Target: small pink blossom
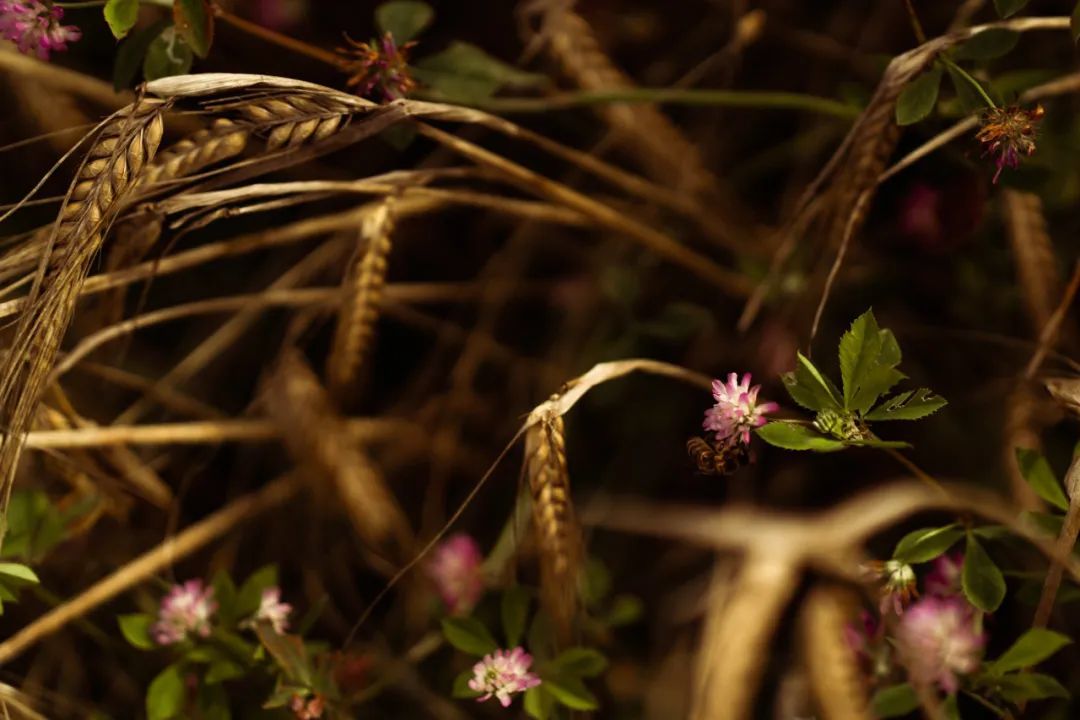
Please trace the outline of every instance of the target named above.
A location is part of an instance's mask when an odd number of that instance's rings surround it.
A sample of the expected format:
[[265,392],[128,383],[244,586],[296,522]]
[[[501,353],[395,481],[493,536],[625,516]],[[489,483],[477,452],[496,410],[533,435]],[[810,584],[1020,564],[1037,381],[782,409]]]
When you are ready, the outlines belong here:
[[162,601],[160,606],[158,620],[151,628],[151,636],[158,645],[169,645],[183,641],[193,634],[206,638],[211,632],[210,620],[218,605],[213,599],[213,587],[204,587],[202,580],[194,579],[173,587]]
[[382,37],[374,39],[369,43],[363,43],[347,38],[350,48],[338,50],[343,57],[342,68],[350,76],[346,84],[362,97],[390,101],[406,97],[417,85],[410,73],[408,62],[409,52],[415,43],[409,42],[399,46],[390,32],[385,32]]
[[280,598],[281,592],[279,587],[268,587],[262,591],[260,605],[254,617],[256,621],[263,620],[269,622],[276,634],[284,634],[288,629],[289,616],[293,608],[290,604],[281,602]]
[[298,720],[316,720],[323,717],[325,706],[325,701],[323,697],[317,694],[308,697],[298,694],[293,696],[290,704],[290,708]]
[[739,383],[736,373],[730,373],[726,385],[715,379],[712,384],[713,394],[716,404],[705,412],[704,429],[716,433],[716,441],[721,443],[737,437],[745,446],[750,443],[750,430],[766,423],[764,415],[779,410],[779,405],[774,402],[757,402],[760,385],[750,386],[751,374],[746,372]]
[[47,60],[51,51],[65,51],[68,43],[81,39],[81,32],[77,26],[60,24],[64,13],[62,8],[36,0],[0,0],[0,37],[15,43],[19,51],[25,54],[35,54],[43,60]]
[[542,683],[541,679],[529,671],[533,658],[519,646],[507,651],[501,649],[487,655],[473,667],[474,676],[468,683],[468,687],[476,692],[485,693],[477,700],[483,702],[495,696],[504,708],[512,703],[511,694],[523,692]]
[[912,605],[901,618],[896,635],[897,649],[907,668],[912,682],[922,686],[937,685],[947,693],[954,693],[958,688],[958,675],[966,675],[978,669],[986,640],[985,635],[977,629],[975,614],[972,607],[960,597],[945,598],[927,596]]
[[961,576],[964,559],[964,552],[959,551],[949,554],[943,554],[935,559],[931,570],[924,579],[924,588],[927,594],[940,597],[960,596],[962,591],[961,586]]
[[451,615],[468,614],[475,606],[484,592],[485,584],[482,568],[483,557],[479,545],[470,535],[460,533],[450,537],[435,550],[427,570]]
[[910,565],[896,560],[866,562],[860,569],[864,577],[869,580],[883,581],[880,591],[879,611],[884,617],[890,610],[899,616],[903,614],[905,608],[914,599],[918,597],[917,580],[914,570]]

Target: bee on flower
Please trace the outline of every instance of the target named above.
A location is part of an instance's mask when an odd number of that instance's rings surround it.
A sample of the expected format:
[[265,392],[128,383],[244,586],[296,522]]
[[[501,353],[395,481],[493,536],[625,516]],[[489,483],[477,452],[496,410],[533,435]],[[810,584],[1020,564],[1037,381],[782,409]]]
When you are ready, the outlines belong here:
[[975,138],[984,145],[984,154],[994,155],[997,170],[992,181],[996,184],[1005,166],[1016,170],[1023,157],[1031,156],[1036,150],[1036,137],[1039,124],[1046,113],[1040,104],[1029,110],[1016,106],[990,108],[981,117],[981,127]]

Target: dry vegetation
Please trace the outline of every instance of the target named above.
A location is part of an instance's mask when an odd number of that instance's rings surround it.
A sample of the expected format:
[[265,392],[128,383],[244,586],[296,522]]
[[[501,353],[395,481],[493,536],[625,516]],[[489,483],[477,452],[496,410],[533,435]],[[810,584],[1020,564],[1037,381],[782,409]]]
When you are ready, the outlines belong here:
[[[438,631],[443,612],[425,569],[451,534],[468,532],[484,550],[485,621],[499,617],[499,593],[534,587],[542,622],[529,623],[530,653],[585,645],[606,656],[606,670],[587,682],[601,709],[557,713],[608,718],[871,718],[876,682],[844,637],[862,607],[876,607],[878,588],[859,568],[888,557],[905,532],[928,526],[994,527],[1011,592],[987,620],[993,658],[1034,625],[1074,636],[1079,563],[1072,553],[1080,527],[1080,461],[1072,459],[1080,413],[1077,308],[1080,177],[1080,85],[1066,2],[1035,2],[1021,15],[999,21],[990,2],[919,2],[915,31],[905,2],[529,3],[478,3],[479,25],[447,3],[415,52],[463,37],[524,65],[542,84],[468,104],[426,94],[379,103],[346,92],[336,48],[341,33],[372,35],[369,9],[316,6],[297,33],[313,51],[294,53],[227,19],[198,71],[114,92],[100,57],[77,49],[60,67],[0,47],[0,186],[0,318],[4,319],[0,360],[0,515],[43,497],[56,529],[0,524],[5,559],[30,564],[42,581],[5,605],[0,645],[0,705],[6,718],[141,717],[148,685],[170,658],[129,647],[115,617],[156,607],[172,584],[225,572],[237,581],[275,563],[283,598],[340,692],[325,717],[520,717],[523,709],[451,698],[454,676],[472,666]],[[756,439],[727,453],[698,436],[712,378],[750,370],[787,419],[799,414],[780,381],[800,348],[833,375],[835,341],[869,305],[905,348],[904,372],[951,401],[928,421],[886,432],[914,449],[852,447],[839,454],[785,451]],[[1020,39],[1008,57],[970,68],[979,80],[1001,79],[1022,106],[1046,105],[1038,152],[993,185],[994,163],[973,140],[980,119],[943,90],[939,110],[915,125],[896,124],[905,90],[980,35],[1008,30]],[[1064,483],[1062,516],[1049,531],[1019,512],[1053,510],[1014,450],[1041,450]],[[258,679],[229,686],[234,718],[260,707],[273,687]],[[1073,717],[1077,701],[1019,703],[1001,717]],[[1053,659],[1053,676],[1076,694],[1080,651],[1069,647]],[[262,652],[287,670],[296,648],[259,625]],[[915,686],[918,712],[940,719],[955,711],[933,688]],[[963,717],[995,717],[983,701],[962,700]],[[644,610],[607,623],[617,604]],[[304,717],[297,709],[266,711],[265,717]]]

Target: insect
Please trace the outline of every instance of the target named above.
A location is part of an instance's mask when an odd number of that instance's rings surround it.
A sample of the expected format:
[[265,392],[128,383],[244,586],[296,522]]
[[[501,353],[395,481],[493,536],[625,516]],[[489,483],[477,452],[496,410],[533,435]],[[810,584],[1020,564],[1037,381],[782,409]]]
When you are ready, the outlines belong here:
[[731,475],[749,462],[751,457],[749,447],[736,438],[732,438],[723,443],[713,443],[700,437],[690,437],[686,445],[688,454],[694,461],[699,472],[708,475]]

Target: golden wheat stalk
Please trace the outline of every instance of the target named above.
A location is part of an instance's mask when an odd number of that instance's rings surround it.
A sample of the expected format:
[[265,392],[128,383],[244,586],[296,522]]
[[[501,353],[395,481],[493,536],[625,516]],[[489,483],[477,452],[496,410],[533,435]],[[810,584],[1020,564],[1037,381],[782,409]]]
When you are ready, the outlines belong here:
[[870,720],[869,703],[866,694],[866,684],[855,655],[844,639],[844,628],[854,616],[854,611],[858,604],[855,594],[832,584],[819,584],[810,590],[800,607],[799,638],[813,693],[823,720]]
[[[656,106],[612,103],[597,109],[607,123],[633,147],[635,157],[647,172],[690,193],[716,190],[717,181],[706,168],[698,150]],[[548,41],[548,50],[567,76],[584,90],[603,91],[633,87],[634,81],[614,64],[601,47],[589,23],[581,16],[568,7],[560,6],[545,11],[542,30]]]
[[391,196],[381,203],[375,211],[362,222],[360,237],[367,244],[344,278],[344,302],[339,313],[331,351],[327,363],[328,384],[332,392],[340,398],[348,397],[355,388],[362,363],[370,348],[381,305],[395,221],[394,212],[395,197]]
[[144,188],[191,175],[213,164],[236,156],[243,152],[250,138],[251,129],[227,118],[216,118],[209,128],[201,129],[161,151],[139,179],[139,185]]
[[[42,258],[41,269],[31,293],[31,301],[21,317],[9,355],[0,370],[0,423],[6,430],[0,449],[0,513],[5,514],[23,441],[34,415],[44,384],[75,309],[75,305],[92,260],[100,248],[105,233],[134,187],[136,180],[148,161],[154,157],[163,133],[162,115],[167,103],[160,100],[142,99],[116,113],[102,128],[82,165],[62,206],[51,246]],[[0,525],[0,543],[7,527],[4,520]]]
[[285,351],[262,396],[263,403],[271,418],[280,429],[286,446],[295,459],[329,480],[340,502],[344,506],[357,534],[370,548],[383,549],[391,542],[396,542],[403,551],[411,544],[412,534],[404,514],[381,473],[349,431],[348,421],[337,413],[329,396],[306,361],[296,349]]
[[540,554],[541,596],[545,608],[555,624],[557,636],[563,644],[570,639],[577,611],[579,573],[583,559],[582,535],[573,510],[566,456],[564,422],[561,416],[547,412],[529,426],[525,435],[525,470],[532,498],[532,517]]
[[1016,266],[1017,277],[1030,323],[1036,335],[1046,326],[1061,294],[1061,279],[1053,246],[1048,233],[1041,200],[1037,194],[1005,189],[1002,196],[1007,232]]

